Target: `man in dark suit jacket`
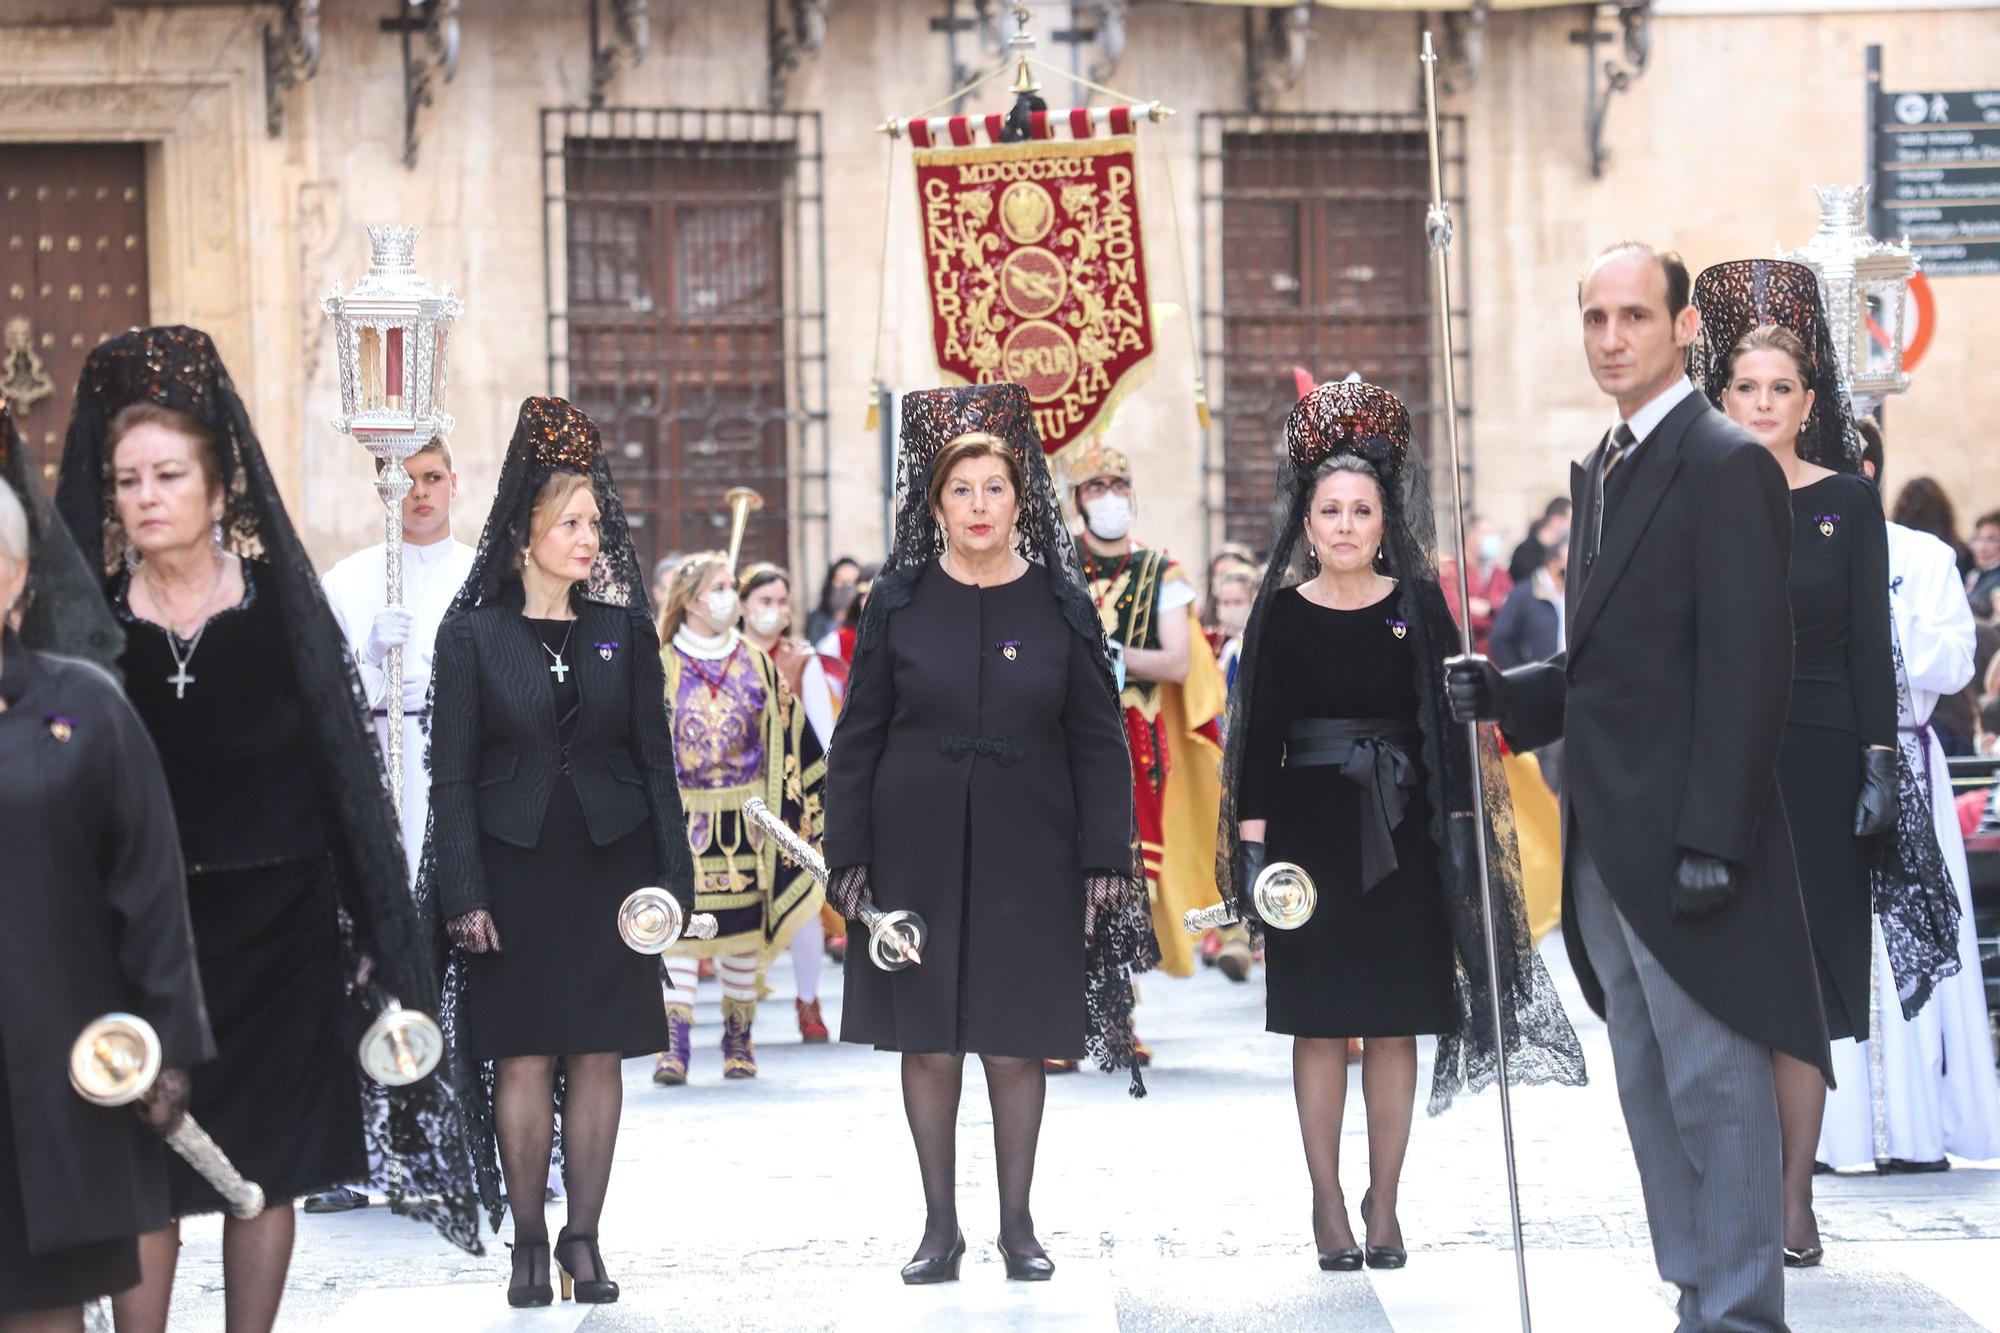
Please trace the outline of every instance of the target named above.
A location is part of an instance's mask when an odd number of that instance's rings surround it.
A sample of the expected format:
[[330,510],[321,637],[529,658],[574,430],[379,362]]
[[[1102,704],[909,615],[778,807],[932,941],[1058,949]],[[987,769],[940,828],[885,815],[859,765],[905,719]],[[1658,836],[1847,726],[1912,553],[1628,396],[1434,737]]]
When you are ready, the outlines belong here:
[[1829,1070],[1825,1024],[1775,767],[1789,698],[1792,642],[1787,583],[1791,521],[1785,478],[1771,455],[1709,405],[1683,375],[1683,351],[1697,330],[1686,269],[1677,256],[1626,243],[1600,254],[1579,287],[1585,350],[1597,385],[1617,401],[1619,422],[1571,477],[1574,502],[1565,654],[1503,674],[1483,657],[1456,658],[1448,670],[1455,713],[1498,721],[1517,750],[1564,738],[1564,939],[1588,1001],[1609,1023],[1620,1096],[1641,1178],[1659,1273],[1680,1288],[1680,1330],[1784,1330],[1780,1141],[1770,1054],[1777,1049]]

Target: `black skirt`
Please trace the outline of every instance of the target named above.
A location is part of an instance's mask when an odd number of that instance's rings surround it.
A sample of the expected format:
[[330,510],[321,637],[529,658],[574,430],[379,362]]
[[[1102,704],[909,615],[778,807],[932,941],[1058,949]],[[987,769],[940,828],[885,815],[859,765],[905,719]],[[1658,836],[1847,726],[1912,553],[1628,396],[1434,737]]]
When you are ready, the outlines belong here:
[[1284,769],[1267,829],[1267,859],[1298,863],[1315,881],[1319,899],[1313,916],[1297,930],[1266,929],[1268,1032],[1319,1038],[1407,1036],[1448,1032],[1457,1026],[1452,939],[1444,910],[1436,844],[1430,835],[1430,811],[1420,767],[1402,823],[1392,832],[1399,868],[1366,894],[1361,891],[1360,846],[1361,789],[1330,767]]
[[[245,870],[189,873],[189,906],[203,990],[218,1053],[216,1059],[191,1071],[190,1111],[246,1179],[259,1184],[272,1205],[364,1177],[367,1172],[355,1038],[347,1012],[331,862],[324,858]],[[168,1163],[171,1210],[176,1217],[220,1211],[226,1206],[211,1186],[175,1155]]]
[[119,1293],[138,1285],[140,1274],[137,1237],[127,1237],[81,1245],[35,1256],[28,1251],[27,1204],[19,1171],[4,1050],[0,1052],[0,1317],[77,1305],[98,1297]]
[[594,844],[574,785],[564,777],[555,783],[536,849],[521,849],[481,836],[481,854],[490,906],[502,950],[467,956],[465,1009],[473,1058],[482,1061],[519,1056],[617,1052],[629,1057],[663,1050],[668,1038],[657,959],[630,951],[617,932],[617,911],[625,896],[657,878],[652,827],[646,823],[607,847]]
[[1871,974],[1872,930],[1868,842],[1854,835],[1854,820],[1863,772],[1862,746],[1854,733],[1835,728],[1793,724],[1785,729],[1779,761],[1779,783],[1793,844],[1799,883],[1818,971],[1829,1040],[1865,1035]]

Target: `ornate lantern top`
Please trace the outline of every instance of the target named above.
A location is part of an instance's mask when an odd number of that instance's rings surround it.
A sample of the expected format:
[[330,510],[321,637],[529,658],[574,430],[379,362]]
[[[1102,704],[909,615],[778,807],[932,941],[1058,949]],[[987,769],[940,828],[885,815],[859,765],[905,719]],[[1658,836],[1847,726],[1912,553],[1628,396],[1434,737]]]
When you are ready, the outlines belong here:
[[343,410],[333,424],[379,455],[403,458],[436,437],[448,435],[454,420],[442,410],[449,329],[464,307],[449,287],[436,288],[413,267],[417,226],[370,226],[371,257],[369,269],[344,297],[336,281],[321,307],[335,325]]
[[1906,334],[1907,284],[1917,271],[1918,259],[1908,245],[1878,240],[1867,233],[1869,185],[1815,187],[1820,207],[1820,228],[1806,244],[1782,256],[1811,265],[1818,273],[1844,382],[1859,411],[1886,395],[1906,391],[1910,381],[1901,364]]

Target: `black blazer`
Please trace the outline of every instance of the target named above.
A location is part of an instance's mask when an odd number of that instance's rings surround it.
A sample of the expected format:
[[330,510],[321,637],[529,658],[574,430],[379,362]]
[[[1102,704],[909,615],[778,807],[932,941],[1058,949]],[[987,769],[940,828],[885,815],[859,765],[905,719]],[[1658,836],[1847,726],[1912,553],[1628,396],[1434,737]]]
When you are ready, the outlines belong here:
[[[1575,924],[1572,873],[1576,846],[1585,845],[1626,921],[1684,989],[1732,1029],[1830,1072],[1824,1014],[1775,770],[1789,702],[1793,644],[1787,583],[1792,523],[1786,480],[1775,459],[1696,391],[1676,406],[1613,478],[1606,497],[1601,550],[1591,551],[1603,443],[1573,473],[1566,653],[1509,673],[1511,706],[1502,728],[1517,750],[1564,738],[1564,940],[1588,1002],[1602,1016],[1604,996]],[[1742,890],[1729,906],[1709,917],[1682,918],[1671,907],[1675,871],[1684,848],[1717,857],[1742,869]]]
[[608,846],[650,820],[656,850],[657,882],[693,911],[693,870],[677,783],[657,634],[645,612],[574,597],[577,621],[569,657],[581,698],[578,720],[567,745],[558,738],[553,689],[544,648],[521,613],[521,594],[516,584],[493,602],[449,618],[440,628],[434,663],[434,709],[430,755],[434,850],[439,908],[446,919],[489,905],[478,843],[480,834],[525,850],[536,847],[557,776],[567,774],[575,786],[594,843]]
[[190,926],[180,844],[160,760],[144,725],[106,671],[81,661],[28,651],[14,632],[1,630],[0,696],[9,706],[0,715],[0,920],[0,1054],[9,1103],[0,1119],[0,1154],[12,1155],[23,1193],[29,1250],[38,1253],[153,1231],[169,1220],[165,1146],[129,1109],[90,1106],[72,1090],[67,1074],[70,1045],[87,1022],[109,1011],[134,1012],[151,1023],[160,1037],[165,1067],[187,1069],[214,1057]]

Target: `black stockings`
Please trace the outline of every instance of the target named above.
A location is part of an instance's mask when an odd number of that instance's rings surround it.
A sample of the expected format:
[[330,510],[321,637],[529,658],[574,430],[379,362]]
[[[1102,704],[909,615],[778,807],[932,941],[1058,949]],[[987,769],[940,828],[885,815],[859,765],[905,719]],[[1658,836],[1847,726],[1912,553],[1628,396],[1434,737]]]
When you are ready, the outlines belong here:
[[[905,1108],[918,1158],[926,1206],[926,1226],[915,1259],[943,1257],[955,1243],[959,1230],[955,1202],[955,1141],[963,1068],[963,1054],[907,1053],[902,1056],[902,1082]],[[982,1056],[994,1126],[995,1150],[1001,1207],[1000,1240],[1009,1253],[1041,1257],[1045,1253],[1034,1235],[1030,1198],[1045,1092],[1045,1071],[1040,1059]]]
[[[1356,1244],[1339,1176],[1339,1150],[1348,1079],[1344,1039],[1294,1038],[1294,1082],[1303,1147],[1314,1196],[1313,1225],[1318,1250],[1327,1254]],[[1371,1211],[1367,1229],[1368,1244],[1399,1245],[1402,1239],[1396,1208],[1401,1173],[1413,1116],[1417,1064],[1414,1038],[1367,1038],[1363,1048],[1363,1089],[1368,1128]]]
[[[527,1056],[498,1060],[495,1109],[501,1161],[514,1228],[515,1272],[529,1282],[548,1281],[544,1248],[548,1243],[544,1198],[554,1131],[555,1057]],[[595,1237],[607,1191],[622,1105],[622,1075],[616,1052],[561,1056],[565,1077],[563,1120],[569,1234]],[[573,1247],[564,1256],[592,1267],[582,1247]],[[573,1277],[587,1280],[601,1275],[572,1268]]]

